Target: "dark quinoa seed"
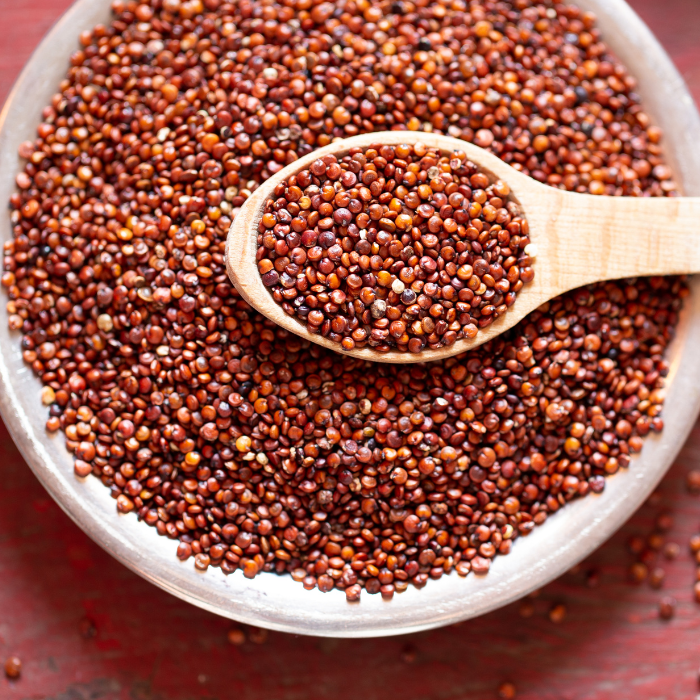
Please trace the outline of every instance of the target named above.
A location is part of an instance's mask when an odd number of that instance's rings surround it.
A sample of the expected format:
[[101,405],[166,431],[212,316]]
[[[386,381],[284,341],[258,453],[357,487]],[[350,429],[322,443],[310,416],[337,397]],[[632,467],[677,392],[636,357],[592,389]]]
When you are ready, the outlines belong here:
[[363,589],[386,597],[450,573],[486,573],[492,560],[569,501],[604,487],[604,477],[626,467],[648,433],[662,429],[664,359],[687,288],[679,278],[618,281],[574,291],[548,303],[506,334],[473,352],[437,363],[399,368],[361,362],[308,344],[274,326],[241,301],[227,279],[223,256],[226,233],[238,209],[258,184],[288,163],[337,137],[388,129],[433,130],[475,142],[544,183],[574,191],[634,196],[676,193],[659,146],[661,135],[638,104],[634,81],[603,45],[593,16],[571,5],[529,2],[409,2],[340,1],[336,3],[166,0],[151,4],[116,0],[112,22],[83,33],[66,78],[44,112],[37,139],[19,147],[26,162],[10,204],[15,238],[5,244],[4,276],[10,328],[21,332],[24,359],[42,381],[48,431],[63,430],[79,476],[95,475],[110,489],[120,512],[133,512],[163,535],[179,541],[178,555],[202,570],[214,565],[226,573],[288,572],[307,588],[340,589],[356,600]]
[[514,700],[517,696],[516,686],[510,682],[504,682],[499,686],[498,691],[498,697],[503,700]]
[[22,664],[21,660],[16,656],[11,656],[6,659],[4,667],[6,677],[9,679],[15,680],[19,678],[21,674]]
[[663,596],[659,603],[659,617],[665,620],[669,620],[673,618],[676,612],[677,602],[675,598],[671,596]]
[[523,285],[533,279],[532,261],[525,251],[530,241],[528,226],[504,181],[493,182],[459,151],[444,154],[422,144],[389,146],[378,143],[365,149],[353,148],[345,157],[326,156],[278,185],[266,203],[259,226],[257,260],[263,283],[287,314],[300,318],[310,332],[338,342],[345,351],[368,346],[381,353],[394,349],[415,353],[453,345],[458,339],[474,337],[510,308]]

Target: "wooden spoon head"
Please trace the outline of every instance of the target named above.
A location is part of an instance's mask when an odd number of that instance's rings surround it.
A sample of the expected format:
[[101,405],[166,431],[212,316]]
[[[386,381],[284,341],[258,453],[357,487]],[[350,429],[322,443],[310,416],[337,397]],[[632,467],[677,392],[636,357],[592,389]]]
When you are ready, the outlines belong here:
[[[513,326],[529,313],[551,297],[537,287],[537,271],[534,281],[521,289],[513,306],[493,323],[480,331],[474,339],[460,339],[452,345],[437,349],[426,349],[419,353],[397,351],[379,352],[370,347],[356,348],[346,352],[339,343],[309,332],[305,324],[284,312],[263,283],[257,267],[256,257],[258,229],[265,203],[277,185],[310,166],[317,159],[330,154],[340,157],[345,156],[352,147],[366,148],[373,144],[394,145],[421,143],[444,152],[461,150],[490,177],[505,181],[510,187],[515,200],[523,205],[523,195],[534,194],[544,197],[557,191],[540,184],[519,172],[489,152],[477,146],[451,137],[430,133],[406,131],[388,131],[361,135],[334,142],[310,153],[287,166],[265,181],[247,200],[235,217],[227,236],[225,256],[228,275],[243,298],[253,307],[280,326],[304,338],[335,351],[366,360],[393,363],[412,363],[438,360],[462,353],[489,341]],[[525,216],[530,219],[526,206]],[[537,244],[536,235],[533,242]]]

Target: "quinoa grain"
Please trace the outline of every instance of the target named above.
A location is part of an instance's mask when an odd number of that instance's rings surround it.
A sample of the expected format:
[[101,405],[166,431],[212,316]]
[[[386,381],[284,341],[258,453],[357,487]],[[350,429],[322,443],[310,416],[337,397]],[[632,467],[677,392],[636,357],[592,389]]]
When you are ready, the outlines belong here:
[[6,677],[11,680],[15,680],[19,678],[21,674],[22,664],[21,660],[16,656],[10,656],[5,662],[4,668]]

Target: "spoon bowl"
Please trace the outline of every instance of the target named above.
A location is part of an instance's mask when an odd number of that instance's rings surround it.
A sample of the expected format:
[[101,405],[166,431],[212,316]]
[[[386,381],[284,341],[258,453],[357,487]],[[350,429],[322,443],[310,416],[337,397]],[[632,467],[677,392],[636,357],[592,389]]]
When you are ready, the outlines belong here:
[[[276,173],[255,190],[235,217],[227,236],[225,259],[229,277],[244,299],[276,324],[308,340],[333,350],[367,360],[394,363],[412,363],[439,360],[468,351],[496,337],[516,324],[541,305],[566,292],[589,283],[628,277],[700,273],[700,245],[693,245],[692,228],[700,224],[700,198],[663,198],[611,197],[568,192],[545,185],[515,169],[490,152],[473,144],[447,136],[423,132],[387,131],[361,135],[336,141],[304,156]],[[339,343],[308,330],[306,324],[285,312],[265,286],[257,268],[258,229],[266,203],[277,186],[310,166],[314,161],[327,155],[344,156],[353,148],[366,148],[374,144],[393,146],[419,143],[447,154],[459,149],[492,179],[506,182],[529,224],[534,259],[535,278],[521,289],[513,306],[491,324],[479,330],[474,338],[463,338],[448,346],[414,353],[397,350],[382,353],[368,346],[345,351]]]

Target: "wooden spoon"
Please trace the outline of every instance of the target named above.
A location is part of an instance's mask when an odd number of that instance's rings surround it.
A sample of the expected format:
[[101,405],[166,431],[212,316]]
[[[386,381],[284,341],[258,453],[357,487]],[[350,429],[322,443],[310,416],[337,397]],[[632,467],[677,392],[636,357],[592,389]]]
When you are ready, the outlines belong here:
[[[424,132],[393,131],[367,134],[336,141],[297,160],[268,179],[251,195],[236,216],[228,235],[225,254],[228,275],[244,299],[252,306],[279,325],[296,334],[335,351],[374,361],[398,363],[411,363],[443,359],[476,347],[509,329],[542,304],[572,289],[595,282],[629,277],[700,273],[700,198],[648,198],[599,196],[568,192],[544,185],[514,169],[486,150],[458,139]],[[291,176],[309,167],[313,161],[330,153],[341,158],[353,147],[365,148],[373,144],[391,145],[414,144],[419,142],[448,153],[459,150],[491,177],[505,181],[510,187],[512,196],[520,205],[530,227],[530,237],[535,250],[535,279],[521,289],[513,306],[493,323],[480,331],[473,339],[460,339],[450,346],[414,353],[398,351],[379,352],[368,346],[345,352],[338,343],[308,331],[305,324],[284,312],[263,284],[256,263],[258,227],[265,203],[276,186]]]

